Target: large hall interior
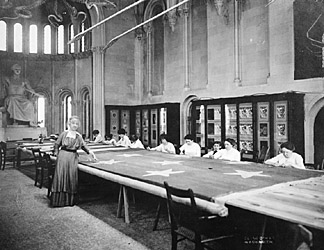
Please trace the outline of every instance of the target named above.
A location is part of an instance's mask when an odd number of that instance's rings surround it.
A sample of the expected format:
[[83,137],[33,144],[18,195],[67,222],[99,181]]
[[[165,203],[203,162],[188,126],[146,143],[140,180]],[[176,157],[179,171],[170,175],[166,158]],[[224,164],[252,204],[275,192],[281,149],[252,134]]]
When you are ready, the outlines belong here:
[[[211,243],[210,249],[267,249],[279,250],[324,249],[324,94],[324,1],[320,0],[0,0],[0,196],[4,203],[0,207],[0,249],[11,249],[51,249],[176,249],[177,239],[168,192],[175,188],[192,191],[199,211],[218,217],[211,230],[203,230],[196,223],[193,230],[196,235],[213,232],[216,227],[223,234],[232,229],[230,244]],[[69,197],[71,204],[59,209],[52,206],[63,197],[55,197],[59,168],[69,161],[72,154],[75,159],[76,185],[78,192]],[[209,249],[196,237],[178,244],[178,249]],[[183,199],[177,201],[182,214],[193,203]],[[99,231],[93,239],[84,232],[93,219],[92,231]],[[72,149],[63,144],[67,137],[78,140]],[[46,237],[42,237],[45,226],[51,228]],[[38,228],[30,237],[29,227]],[[150,216],[150,225],[142,226]],[[167,143],[172,144],[172,150],[166,149]],[[130,139],[130,144],[125,145],[125,138]],[[194,155],[193,144],[199,151]],[[61,216],[70,221],[57,220]],[[73,119],[78,121],[74,130]],[[55,222],[59,230],[52,228]],[[28,208],[22,213],[21,206]]]

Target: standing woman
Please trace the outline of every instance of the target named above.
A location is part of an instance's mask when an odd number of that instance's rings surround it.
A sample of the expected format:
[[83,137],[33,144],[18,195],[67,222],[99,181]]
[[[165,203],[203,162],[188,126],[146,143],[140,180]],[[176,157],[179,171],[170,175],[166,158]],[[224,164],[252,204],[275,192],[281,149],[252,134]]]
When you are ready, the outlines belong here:
[[80,122],[77,116],[70,117],[68,122],[69,128],[68,130],[61,133],[54,145],[54,153],[57,157],[56,167],[51,190],[52,193],[51,198],[51,205],[54,207],[72,206],[76,204],[78,200],[77,194],[78,184],[78,155],[77,150],[81,148],[88,154],[92,154],[91,155],[95,161],[97,159],[93,152],[89,150],[82,137],[77,131]]

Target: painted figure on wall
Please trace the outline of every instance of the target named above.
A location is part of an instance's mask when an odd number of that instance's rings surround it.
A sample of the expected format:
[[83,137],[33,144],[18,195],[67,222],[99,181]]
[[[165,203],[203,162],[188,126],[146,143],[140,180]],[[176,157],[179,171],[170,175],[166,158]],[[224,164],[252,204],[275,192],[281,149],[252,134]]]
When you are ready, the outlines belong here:
[[34,103],[28,97],[27,92],[33,96],[38,95],[34,91],[29,84],[28,80],[21,78],[21,66],[15,63],[11,68],[13,72],[13,75],[9,77],[6,77],[4,83],[7,95],[5,101],[5,107],[10,116],[10,118],[14,119],[14,124],[18,121],[29,122],[29,126],[37,126],[35,119],[35,112]]

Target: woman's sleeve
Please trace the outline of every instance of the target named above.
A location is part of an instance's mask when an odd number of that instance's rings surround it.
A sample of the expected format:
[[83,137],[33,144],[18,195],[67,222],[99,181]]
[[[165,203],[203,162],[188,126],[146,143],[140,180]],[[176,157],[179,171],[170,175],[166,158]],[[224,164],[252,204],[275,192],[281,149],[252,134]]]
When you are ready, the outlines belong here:
[[65,132],[61,133],[56,141],[55,140],[54,147],[54,155],[58,155],[59,149],[62,144],[64,133]]
[[279,157],[279,155],[276,156],[265,161],[264,163],[270,165],[277,163],[278,163]]
[[222,150],[220,150],[215,153],[213,158],[215,159],[219,159],[222,155]]
[[79,136],[80,143],[81,147],[81,149],[87,153],[88,155],[90,150],[87,144],[85,142],[81,136]]
[[176,152],[174,145],[171,143],[170,146],[170,150],[171,152],[169,153],[175,154]]
[[196,155],[197,157],[201,157],[201,146],[200,148],[199,144],[197,144]]
[[296,166],[294,167],[301,169],[305,169],[304,162],[303,164],[303,159],[301,155],[297,155],[296,160]]

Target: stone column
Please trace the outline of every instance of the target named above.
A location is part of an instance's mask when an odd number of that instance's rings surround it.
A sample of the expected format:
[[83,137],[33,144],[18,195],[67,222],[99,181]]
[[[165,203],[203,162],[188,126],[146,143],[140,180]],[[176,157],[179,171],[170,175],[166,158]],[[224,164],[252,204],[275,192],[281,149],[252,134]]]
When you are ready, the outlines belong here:
[[92,109],[93,123],[93,129],[98,129],[103,136],[105,133],[105,110],[104,93],[105,89],[104,88],[104,52],[102,52],[103,46],[92,47],[93,55],[93,75],[92,98],[92,104],[93,111]]
[[185,90],[189,90],[190,86],[189,85],[190,79],[189,66],[190,68],[189,59],[189,49],[188,51],[189,44],[189,40],[188,38],[189,34],[188,30],[189,28],[188,24],[189,14],[189,8],[188,3],[186,3],[182,6],[181,11],[182,9],[181,13],[183,17],[184,21],[183,26],[183,45],[184,65],[184,71],[185,77],[184,88]]
[[234,50],[235,76],[234,81],[237,85],[241,85],[241,71],[240,66],[241,68],[240,61],[240,41],[239,37],[240,25],[240,11],[239,4],[240,6],[239,0],[235,0],[234,5]]

